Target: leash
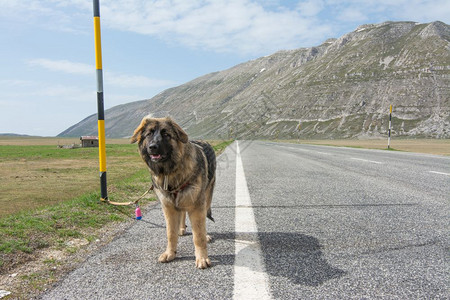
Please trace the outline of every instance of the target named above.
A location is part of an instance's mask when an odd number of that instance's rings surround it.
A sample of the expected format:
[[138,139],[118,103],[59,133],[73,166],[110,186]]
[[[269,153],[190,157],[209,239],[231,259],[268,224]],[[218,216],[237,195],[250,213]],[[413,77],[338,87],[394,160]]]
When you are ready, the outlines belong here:
[[118,206],[125,206],[134,205],[136,206],[135,213],[137,221],[142,219],[142,215],[138,202],[151,191],[154,189],[154,185],[152,184],[148,190],[136,200],[135,201],[125,202],[114,202],[104,198],[100,198],[100,201],[105,202],[111,205]]
[[148,190],[141,196],[136,200],[135,201],[125,202],[114,202],[104,198],[100,198],[101,201],[116,206],[122,206],[137,205],[139,201],[151,191],[154,189],[153,183]]

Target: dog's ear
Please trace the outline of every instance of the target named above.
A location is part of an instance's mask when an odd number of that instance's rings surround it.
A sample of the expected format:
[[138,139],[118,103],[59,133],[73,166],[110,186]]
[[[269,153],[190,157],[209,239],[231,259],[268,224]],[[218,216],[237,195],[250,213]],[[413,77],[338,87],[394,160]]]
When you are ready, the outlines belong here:
[[144,117],[141,122],[139,126],[135,129],[133,136],[131,138],[130,143],[140,142],[142,138],[142,135],[149,121],[150,120],[146,117]]
[[169,118],[168,117],[168,121],[171,125],[173,130],[177,136],[177,139],[183,143],[187,143],[188,141],[188,136],[186,133],[179,125]]

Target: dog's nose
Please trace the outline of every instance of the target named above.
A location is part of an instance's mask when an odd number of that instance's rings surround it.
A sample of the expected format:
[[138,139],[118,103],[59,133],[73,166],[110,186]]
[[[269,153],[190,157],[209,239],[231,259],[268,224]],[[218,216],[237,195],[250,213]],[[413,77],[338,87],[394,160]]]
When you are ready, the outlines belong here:
[[160,143],[162,139],[161,135],[159,131],[155,131],[153,136],[149,142],[150,142],[148,147],[150,151],[154,151],[158,150]]

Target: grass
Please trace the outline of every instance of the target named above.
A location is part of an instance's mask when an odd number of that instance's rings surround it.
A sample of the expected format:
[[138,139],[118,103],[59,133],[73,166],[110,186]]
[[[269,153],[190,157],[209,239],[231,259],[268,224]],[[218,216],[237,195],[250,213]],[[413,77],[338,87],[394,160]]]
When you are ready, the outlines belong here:
[[78,159],[84,159],[95,158],[98,153],[98,148],[88,148],[66,149],[57,149],[56,147],[48,145],[24,146],[19,147],[14,145],[1,145],[0,148],[1,157],[1,161],[6,161],[11,159],[20,158],[25,158],[29,160],[35,160],[49,158],[55,159],[56,158],[70,158],[75,157]]
[[227,140],[223,141],[210,141],[210,142],[214,149],[216,153],[216,155],[218,155],[224,151],[226,147],[230,145],[233,141],[231,140]]
[[[76,253],[79,247],[68,244],[69,240],[83,240],[88,243],[96,240],[100,230],[105,226],[134,218],[134,207],[109,205],[99,201],[98,148],[61,149],[53,145],[32,144],[28,145],[22,141],[10,141],[8,145],[0,143],[0,173],[2,180],[0,184],[0,204],[2,208],[0,215],[0,275],[5,274],[10,270],[28,261],[36,260],[40,250],[51,249],[71,254]],[[106,148],[108,168],[108,193],[111,201],[126,202],[138,199],[150,186],[150,177],[147,169],[138,154],[136,145],[122,144],[108,144]],[[22,276],[22,281],[27,281],[30,288],[40,290],[43,285],[55,280],[52,267],[46,270],[40,270]],[[217,153],[222,151],[233,141],[213,141],[212,144]],[[54,267],[58,265],[53,258],[47,258],[43,260],[43,266]],[[155,199],[146,196],[140,205],[144,205]],[[56,139],[48,139],[48,143],[55,143]]]
[[34,211],[15,214],[0,219],[0,234],[1,238],[0,247],[0,252],[4,254],[10,254],[19,251],[27,253],[31,253],[36,250],[58,244],[61,239],[76,238],[84,237],[86,232],[104,225],[110,222],[120,221],[124,219],[124,215],[132,215],[132,208],[124,207],[119,208],[103,204],[98,201],[99,197],[98,193],[93,192],[52,206],[38,209]]
[[[33,258],[33,254],[39,249],[55,247],[73,251],[70,247],[66,247],[65,243],[69,240],[76,238],[92,240],[96,230],[110,223],[128,220],[133,217],[133,207],[118,207],[99,202],[100,196],[98,192],[90,192],[56,204],[36,208],[32,210],[15,213],[0,218],[0,273],[3,273],[16,265]],[[111,184],[114,194],[113,198],[132,199],[147,188],[149,184],[148,173],[139,171],[121,181],[116,181]],[[148,197],[141,204],[149,201]]]
[[[98,148],[61,149],[53,145],[0,145],[0,176],[2,180],[0,184],[0,204],[2,208],[0,212],[0,217],[46,205],[56,204],[90,192],[96,190],[99,184],[98,173]],[[114,183],[146,169],[138,154],[136,144],[106,145],[107,157],[107,172],[109,181]]]

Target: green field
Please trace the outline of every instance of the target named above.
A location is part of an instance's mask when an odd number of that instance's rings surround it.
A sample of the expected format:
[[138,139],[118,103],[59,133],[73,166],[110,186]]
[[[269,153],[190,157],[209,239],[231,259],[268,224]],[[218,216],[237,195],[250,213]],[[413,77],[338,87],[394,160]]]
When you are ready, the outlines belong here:
[[[28,146],[6,145],[0,145],[0,176],[2,180],[0,184],[0,203],[1,207],[0,216],[31,209],[41,206],[59,203],[72,198],[95,190],[99,186],[98,171],[98,148],[61,149],[51,145],[32,145]],[[112,189],[124,179],[146,169],[137,152],[136,145],[107,145],[108,178]]]

